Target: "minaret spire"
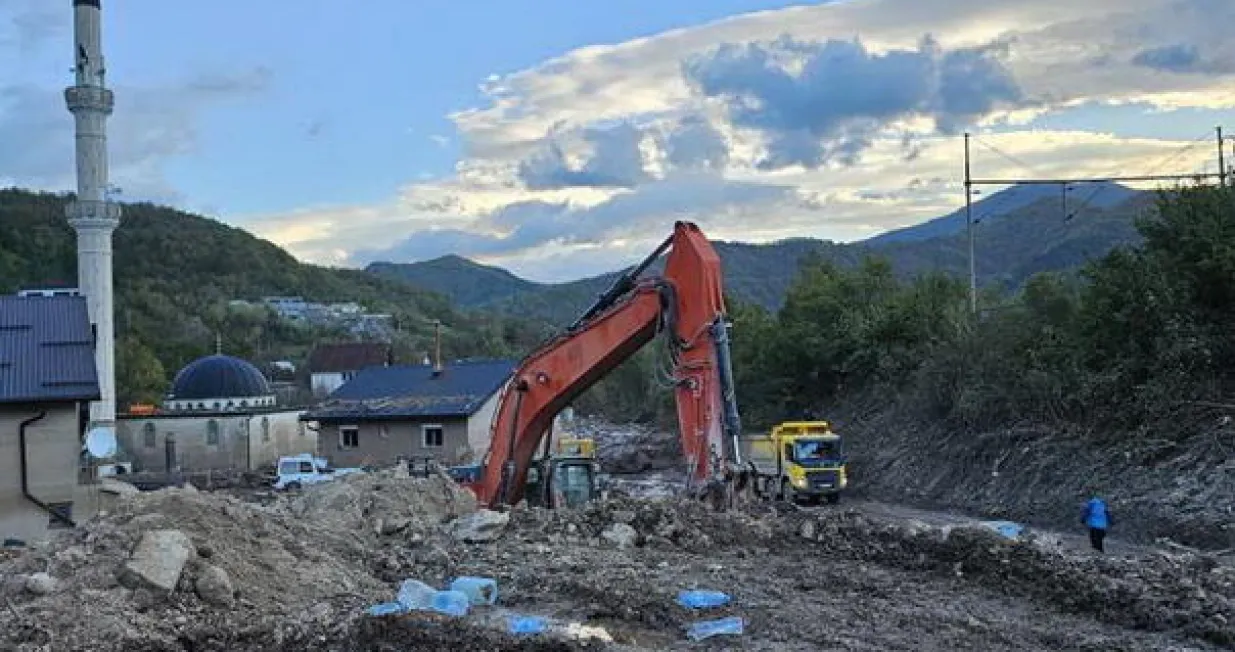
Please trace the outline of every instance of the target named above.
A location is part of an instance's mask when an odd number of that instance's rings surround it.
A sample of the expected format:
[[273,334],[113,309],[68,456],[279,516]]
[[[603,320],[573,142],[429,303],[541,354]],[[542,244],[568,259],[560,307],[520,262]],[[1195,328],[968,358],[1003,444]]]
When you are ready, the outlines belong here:
[[106,137],[106,121],[114,106],[114,94],[104,86],[105,68],[102,53],[100,0],[73,0],[75,84],[65,90],[66,103],[75,120],[77,188],[76,200],[67,207],[67,219],[77,235],[79,289],[86,298],[90,317],[96,331],[96,362],[101,400],[90,404],[90,427],[114,427],[115,413],[114,335],[112,233],[120,224],[120,207],[109,200]]

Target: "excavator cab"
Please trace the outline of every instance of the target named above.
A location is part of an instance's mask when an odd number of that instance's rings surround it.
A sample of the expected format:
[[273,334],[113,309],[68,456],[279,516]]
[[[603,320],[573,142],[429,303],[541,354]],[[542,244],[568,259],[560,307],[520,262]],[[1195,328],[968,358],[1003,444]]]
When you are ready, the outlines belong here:
[[594,440],[583,438],[562,438],[550,457],[535,461],[528,471],[526,486],[526,495],[530,505],[549,508],[574,507],[587,503],[599,496],[598,481],[600,471],[595,452]]

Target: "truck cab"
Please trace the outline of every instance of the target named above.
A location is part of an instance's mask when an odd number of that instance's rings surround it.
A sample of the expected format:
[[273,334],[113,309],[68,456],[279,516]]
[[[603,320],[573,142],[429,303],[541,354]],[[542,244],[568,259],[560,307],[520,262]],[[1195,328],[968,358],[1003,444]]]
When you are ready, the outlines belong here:
[[763,491],[791,501],[805,500],[811,502],[824,500],[835,505],[848,485],[847,461],[841,436],[832,431],[830,423],[823,421],[785,422],[775,426],[767,436],[745,438],[745,456],[755,468],[762,482]]

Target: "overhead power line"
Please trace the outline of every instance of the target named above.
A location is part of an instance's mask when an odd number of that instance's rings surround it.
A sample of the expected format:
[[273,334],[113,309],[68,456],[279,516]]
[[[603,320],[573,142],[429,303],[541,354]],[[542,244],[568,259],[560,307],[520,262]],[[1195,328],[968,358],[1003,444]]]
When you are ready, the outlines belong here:
[[[1066,221],[1088,206],[1099,192],[1110,186],[1099,186],[1083,201],[1077,211],[1069,213],[1067,209],[1067,193],[1073,190],[1070,185],[1091,184],[1102,184],[1217,179],[1220,186],[1225,186],[1228,172],[1225,161],[1225,143],[1229,138],[1223,136],[1222,126],[1216,129],[1217,141],[1217,172],[1205,172],[1162,174],[1158,172],[1209,137],[1209,133],[1190,141],[1154,166],[1151,173],[1135,175],[1115,174],[1098,177],[1046,178],[1032,176],[1032,167],[1022,160],[966,132],[964,136],[964,173],[965,207],[969,255],[969,293],[971,312],[977,315],[977,294],[973,205],[974,186],[993,185],[1060,185]],[[974,178],[971,173],[971,140],[1031,173],[1031,176],[1019,178]]]

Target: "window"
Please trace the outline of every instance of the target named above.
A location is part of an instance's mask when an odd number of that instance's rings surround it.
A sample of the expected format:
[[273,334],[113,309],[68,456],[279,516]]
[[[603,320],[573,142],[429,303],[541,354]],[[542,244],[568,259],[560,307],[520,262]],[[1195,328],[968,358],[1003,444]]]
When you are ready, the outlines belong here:
[[268,417],[263,417],[261,421],[262,441],[265,442],[270,442],[270,425]]
[[339,428],[340,444],[340,448],[347,449],[357,448],[359,445],[359,429],[355,426],[343,426]]
[[316,470],[313,463],[308,461],[300,461],[299,464],[299,473],[313,474]]
[[443,427],[439,425],[426,425],[422,426],[423,438],[423,446],[427,448],[437,448],[444,446],[444,434]]
[[206,431],[206,445],[211,446],[219,446],[219,432],[220,428],[217,420],[212,419],[208,421]]
[[297,473],[299,469],[299,462],[292,460],[285,460],[280,463],[279,468],[279,473],[283,475],[292,475]]
[[156,431],[154,423],[150,422],[146,422],[143,427],[144,444],[146,448],[154,448],[157,444]]

